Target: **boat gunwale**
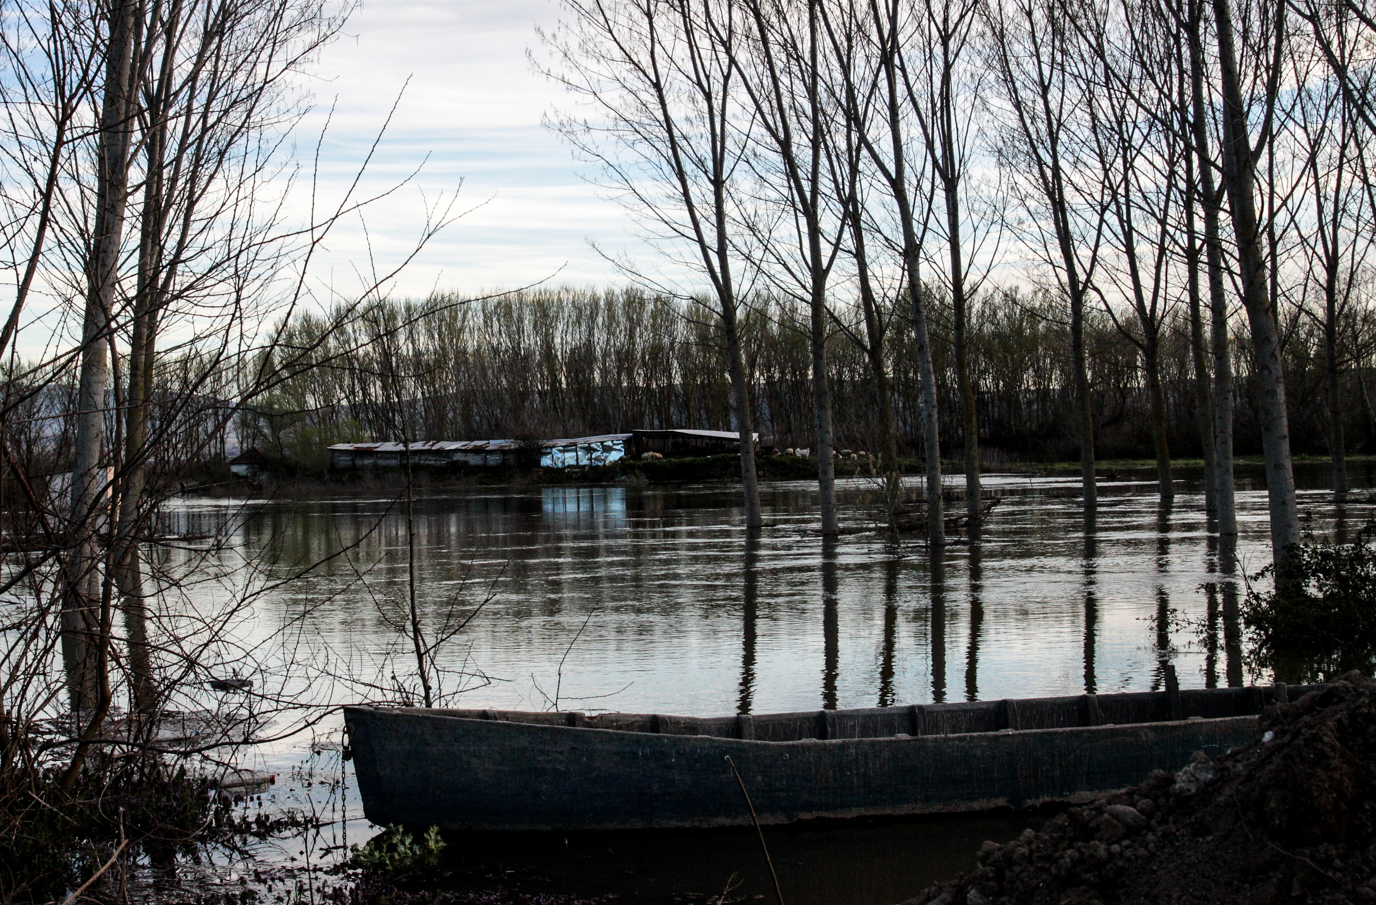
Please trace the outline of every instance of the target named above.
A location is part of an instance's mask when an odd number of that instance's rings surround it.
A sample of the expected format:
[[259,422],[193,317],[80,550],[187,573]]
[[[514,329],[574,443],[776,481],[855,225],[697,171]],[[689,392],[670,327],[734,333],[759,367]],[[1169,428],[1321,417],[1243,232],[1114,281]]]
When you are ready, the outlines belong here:
[[666,740],[723,743],[774,746],[806,746],[830,744],[940,742],[993,737],[1024,736],[1042,733],[1062,733],[1179,726],[1202,723],[1218,724],[1230,721],[1256,721],[1260,714],[1238,714],[1215,717],[1191,717],[1175,720],[1155,720],[1124,723],[1103,723],[1091,726],[1061,726],[1020,729],[1006,729],[921,735],[900,734],[834,738],[804,738],[785,740],[754,739],[705,734],[689,735],[636,731],[596,726],[571,726],[548,723],[529,723],[458,716],[436,712],[436,709],[366,705],[345,705],[345,710],[416,716],[465,724],[477,724],[489,727],[495,724],[503,724],[515,728],[581,733],[591,730],[617,736],[632,736]]
[[[871,741],[1006,735],[1065,729],[1078,731],[1103,727],[1161,726],[1180,722],[1225,720],[1241,717],[1256,718],[1268,706],[1289,700],[1291,690],[1301,696],[1324,686],[1289,686],[1279,684],[1270,686],[1112,693],[868,708],[800,711],[721,717],[696,717],[611,711],[590,715],[577,711],[512,711],[489,709],[431,708],[377,704],[348,705],[344,707],[465,722],[506,724],[515,727],[553,728],[670,738],[707,738],[772,745],[805,743]],[[950,731],[953,716],[992,720],[994,725]],[[1184,712],[1200,709],[1210,700],[1235,705],[1231,712],[1206,715]],[[1016,725],[1021,709],[1035,717],[1038,709],[1051,725]],[[755,737],[756,728],[779,727],[793,737]],[[1147,715],[1143,718],[1123,720],[1114,717],[1114,711]]]

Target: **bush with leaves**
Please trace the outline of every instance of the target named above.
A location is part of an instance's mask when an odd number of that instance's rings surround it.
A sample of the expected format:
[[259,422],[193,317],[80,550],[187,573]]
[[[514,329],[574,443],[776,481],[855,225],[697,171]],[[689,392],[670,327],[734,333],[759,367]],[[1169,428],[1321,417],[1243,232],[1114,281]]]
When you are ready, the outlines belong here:
[[431,826],[420,839],[415,839],[410,832],[399,826],[391,825],[378,835],[368,841],[363,847],[352,846],[348,867],[389,875],[406,874],[434,870],[440,866],[440,857],[445,845],[437,827]]
[[[1351,543],[1309,541],[1291,546],[1293,581],[1269,591],[1249,590],[1242,607],[1241,618],[1252,642],[1251,665],[1254,671],[1274,670],[1278,679],[1295,682],[1319,681],[1357,669],[1370,676],[1376,663],[1376,548],[1371,544],[1376,535],[1376,524],[1368,524]],[[1266,567],[1254,580],[1272,573],[1272,567]]]

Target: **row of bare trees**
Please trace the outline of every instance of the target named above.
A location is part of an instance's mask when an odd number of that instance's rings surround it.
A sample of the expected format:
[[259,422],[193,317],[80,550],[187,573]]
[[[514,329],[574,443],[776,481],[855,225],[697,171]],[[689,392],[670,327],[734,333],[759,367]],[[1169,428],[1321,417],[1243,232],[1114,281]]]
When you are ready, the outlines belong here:
[[[634,289],[607,291],[541,289],[476,301],[442,296],[423,302],[377,302],[340,327],[331,316],[300,316],[283,335],[279,350],[300,363],[293,375],[243,409],[235,428],[241,443],[308,469],[327,467],[330,443],[386,440],[513,438],[540,440],[646,428],[722,429],[733,425],[732,393],[720,326],[702,317],[702,306]],[[984,463],[1064,461],[1079,455],[1070,335],[1056,294],[984,291],[968,303],[966,339]],[[838,447],[876,452],[889,440],[906,459],[922,452],[921,372],[911,331],[898,330],[883,348],[889,410],[876,406],[872,354],[846,333],[864,331],[864,308],[832,306],[840,327],[828,335],[826,353]],[[755,295],[742,308],[737,331],[753,424],[768,447],[811,447],[814,429],[807,307],[796,299]],[[1102,309],[1090,308],[1083,331],[1097,451],[1105,459],[1152,458],[1153,401],[1140,364],[1140,350]],[[1327,362],[1321,325],[1293,316],[1282,326],[1295,450],[1316,455],[1328,452]],[[1194,459],[1203,458],[1191,319],[1179,309],[1163,323],[1159,345],[1160,384],[1170,448]],[[1348,311],[1340,327],[1342,396],[1356,402],[1341,413],[1349,448],[1366,451],[1374,439],[1369,389],[1376,365],[1376,311]],[[935,296],[928,303],[934,329],[933,361],[943,434],[959,437],[961,392],[951,337],[952,305]],[[1240,454],[1260,454],[1260,425],[1251,391],[1255,377],[1245,356],[1239,360],[1236,432]],[[1231,349],[1245,348],[1249,338],[1238,321],[1229,340]],[[960,447],[947,444],[946,459],[960,456]]]
[[[1298,540],[1284,367],[1286,324],[1298,317],[1318,325],[1329,370],[1330,445],[1342,448],[1343,374],[1353,366],[1340,350],[1343,314],[1361,303],[1369,272],[1375,208],[1370,179],[1376,29],[1358,0],[1110,0],[565,0],[566,23],[545,37],[553,58],[548,71],[572,93],[558,127],[604,174],[675,267],[707,278],[658,281],[668,292],[706,283],[731,362],[743,297],[755,287],[808,304],[823,532],[835,532],[829,453],[834,445],[825,338],[838,328],[870,355],[879,412],[889,405],[883,345],[908,332],[918,359],[924,448],[937,451],[948,423],[960,437],[970,515],[978,516],[981,423],[969,336],[972,300],[997,284],[1041,286],[1060,300],[1057,320],[1067,326],[1086,513],[1094,509],[1096,443],[1088,323],[1105,313],[1135,349],[1145,388],[1162,497],[1172,494],[1170,436],[1163,362],[1167,328],[1188,321],[1198,434],[1209,472],[1208,504],[1221,534],[1236,533],[1232,485],[1234,373],[1247,358],[1267,469],[1274,553],[1283,576],[1285,547]],[[940,399],[930,299],[947,302],[956,398]],[[940,456],[927,455],[929,540],[941,544]],[[747,424],[751,386],[732,369],[737,422]],[[1228,343],[1239,315],[1250,331],[1244,349]],[[842,325],[838,308],[864,311],[861,329]],[[1335,487],[1345,487],[1341,452],[1335,452]],[[650,283],[663,271],[641,266],[635,276]],[[895,446],[879,446],[891,472]]]

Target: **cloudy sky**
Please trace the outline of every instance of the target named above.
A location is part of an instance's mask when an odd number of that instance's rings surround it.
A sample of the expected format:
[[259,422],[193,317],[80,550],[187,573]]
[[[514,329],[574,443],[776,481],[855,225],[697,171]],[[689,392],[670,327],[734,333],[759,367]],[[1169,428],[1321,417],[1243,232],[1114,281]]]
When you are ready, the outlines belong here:
[[401,100],[365,182],[364,190],[377,191],[397,183],[424,162],[419,175],[393,195],[369,208],[365,230],[355,219],[330,238],[327,252],[313,271],[318,282],[344,293],[359,283],[354,268],[388,269],[414,247],[428,207],[460,190],[453,210],[469,212],[433,239],[397,281],[393,295],[424,295],[434,288],[470,293],[518,286],[549,278],[558,283],[603,284],[618,280],[616,272],[588,245],[589,238],[614,251],[635,243],[624,211],[583,178],[597,172],[574,158],[560,136],[541,125],[541,117],[567,97],[532,68],[527,51],[542,52],[535,26],[558,26],[559,0],[368,0],[316,64],[315,111],[299,129],[298,155],[308,167],[325,114],[333,108],[321,169],[324,194],[342,195],[399,93]]

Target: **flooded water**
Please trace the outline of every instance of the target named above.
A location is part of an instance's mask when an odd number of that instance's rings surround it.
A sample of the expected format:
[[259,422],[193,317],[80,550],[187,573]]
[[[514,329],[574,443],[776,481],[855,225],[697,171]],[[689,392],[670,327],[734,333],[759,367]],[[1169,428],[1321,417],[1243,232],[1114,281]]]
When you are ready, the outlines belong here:
[[[252,501],[181,500],[168,514],[173,531],[229,538],[166,553],[165,569],[199,577],[185,592],[191,609],[222,620],[233,642],[215,647],[220,672],[251,676],[261,701],[336,704],[365,700],[418,700],[421,691],[410,625],[411,584],[435,698],[449,706],[713,715],[1159,689],[1165,664],[1175,664],[1183,687],[1238,685],[1247,680],[1235,611],[1241,579],[1269,561],[1265,496],[1258,473],[1240,473],[1237,549],[1222,549],[1207,531],[1199,486],[1182,480],[1172,507],[1160,507],[1152,482],[1104,482],[1094,526],[1086,530],[1075,479],[986,475],[984,492],[1001,498],[977,544],[952,544],[935,563],[920,539],[894,541],[876,528],[871,484],[843,481],[843,536],[826,542],[816,532],[815,489],[804,483],[764,485],[761,497],[769,527],[748,543],[736,487],[520,487],[436,493],[417,498],[411,511],[395,497]],[[821,832],[773,830],[802,875],[867,877],[864,882],[803,881],[790,901],[893,902],[935,878],[968,866],[979,839],[1017,835],[1027,818],[912,823]],[[688,857],[689,868],[668,867],[654,847],[616,858],[603,892],[635,888],[720,895],[719,877],[684,880],[679,870],[728,864],[726,855]],[[1300,469],[1301,511],[1315,533],[1354,531],[1374,513],[1363,492],[1338,509],[1316,469]],[[587,858],[606,845],[572,842],[541,862],[556,886],[587,887]],[[262,755],[282,770],[301,754],[295,735]],[[758,860],[749,838],[718,835],[724,850]],[[361,833],[356,793],[345,793],[348,820]],[[669,843],[680,855],[718,842]],[[1371,474],[1353,474],[1354,486],[1370,486]],[[282,711],[278,727],[298,726]],[[317,729],[338,725],[332,714]]]

